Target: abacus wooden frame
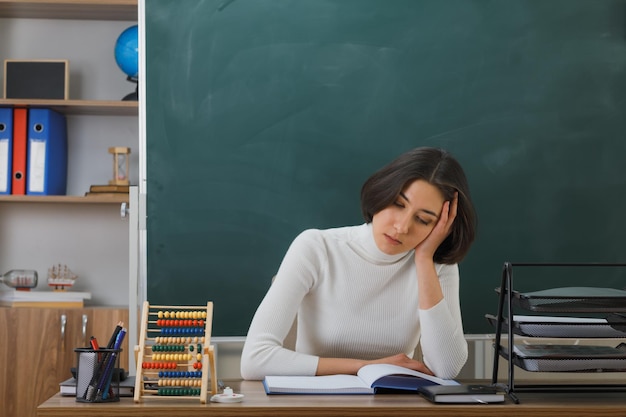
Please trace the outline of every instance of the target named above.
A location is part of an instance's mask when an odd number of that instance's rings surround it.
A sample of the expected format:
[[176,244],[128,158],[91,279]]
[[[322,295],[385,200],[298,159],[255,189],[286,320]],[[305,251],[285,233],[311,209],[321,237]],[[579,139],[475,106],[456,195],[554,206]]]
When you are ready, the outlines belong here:
[[[151,349],[151,346],[146,346],[146,341],[150,341],[154,338],[149,337],[148,332],[153,331],[149,326],[150,322],[149,319],[151,314],[158,314],[150,311],[154,309],[169,310],[181,310],[206,311],[202,366],[201,391],[199,399],[202,404],[207,403],[208,393],[208,385],[211,384],[211,395],[217,394],[217,378],[215,361],[214,346],[210,344],[212,327],[213,306],[213,302],[207,302],[207,306],[185,306],[155,305],[151,306],[148,301],[144,301],[142,310],[141,327],[139,345],[135,346],[136,367],[136,377],[134,397],[134,402],[140,402],[145,399],[167,399],[171,398],[182,399],[186,398],[197,400],[198,396],[178,396],[172,397],[155,395],[156,390],[146,389],[144,381],[145,370],[142,365],[145,357],[146,349]],[[180,364],[179,366],[189,366],[189,364]],[[209,382],[209,374],[211,378]]]

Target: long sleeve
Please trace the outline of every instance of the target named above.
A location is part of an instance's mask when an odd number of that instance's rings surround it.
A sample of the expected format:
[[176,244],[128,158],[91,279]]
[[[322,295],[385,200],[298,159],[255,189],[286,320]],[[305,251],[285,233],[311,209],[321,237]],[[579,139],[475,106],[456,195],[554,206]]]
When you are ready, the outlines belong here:
[[420,342],[425,364],[439,377],[449,379],[456,377],[466,362],[468,355],[467,343],[463,331],[459,297],[459,278],[458,265],[441,265],[438,272],[441,287],[444,295],[444,299],[428,310],[420,310],[420,317],[421,337]]
[[319,273],[316,263],[306,258],[306,254],[310,253],[311,249],[303,238],[299,237],[293,242],[283,260],[275,279],[261,303],[254,316],[250,326],[242,354],[241,363],[241,374],[244,379],[262,379],[267,375],[315,375],[319,358],[313,355],[300,353],[283,347],[283,343],[295,319],[302,300],[309,290],[314,276]]

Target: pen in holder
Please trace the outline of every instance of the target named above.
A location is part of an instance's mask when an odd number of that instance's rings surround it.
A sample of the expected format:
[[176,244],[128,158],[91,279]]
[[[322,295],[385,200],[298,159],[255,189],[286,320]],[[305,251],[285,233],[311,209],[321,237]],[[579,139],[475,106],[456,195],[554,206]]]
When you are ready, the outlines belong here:
[[119,372],[114,372],[119,369],[119,364],[121,349],[105,349],[77,348],[73,350],[77,353],[77,370],[76,377],[77,381],[76,398],[77,402],[97,403],[102,402],[114,402],[119,401]]

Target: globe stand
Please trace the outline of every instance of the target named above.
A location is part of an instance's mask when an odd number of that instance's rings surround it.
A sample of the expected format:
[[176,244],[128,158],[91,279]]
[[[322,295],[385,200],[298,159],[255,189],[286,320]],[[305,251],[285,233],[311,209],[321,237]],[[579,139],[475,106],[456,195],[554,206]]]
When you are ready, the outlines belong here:
[[138,79],[133,77],[127,76],[127,81],[137,84],[134,92],[128,94],[121,100],[124,101],[138,101]]

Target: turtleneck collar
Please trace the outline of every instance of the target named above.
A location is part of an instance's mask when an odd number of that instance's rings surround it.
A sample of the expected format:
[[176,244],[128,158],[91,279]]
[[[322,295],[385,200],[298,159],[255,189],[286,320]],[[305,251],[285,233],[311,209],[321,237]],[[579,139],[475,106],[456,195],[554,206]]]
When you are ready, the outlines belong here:
[[366,259],[376,264],[389,264],[394,263],[412,254],[414,250],[393,255],[386,254],[380,250],[376,244],[373,233],[372,223],[365,223],[355,228],[355,237],[352,242],[353,249]]

